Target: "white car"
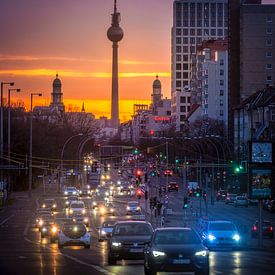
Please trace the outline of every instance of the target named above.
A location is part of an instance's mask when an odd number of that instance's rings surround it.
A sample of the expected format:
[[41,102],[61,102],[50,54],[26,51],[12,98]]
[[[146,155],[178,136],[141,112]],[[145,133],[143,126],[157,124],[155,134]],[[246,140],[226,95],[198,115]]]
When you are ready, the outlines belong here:
[[141,214],[141,207],[140,207],[138,202],[136,201],[131,201],[127,203],[126,210],[127,212],[126,213],[127,215],[136,214]]
[[61,249],[65,246],[73,246],[78,245],[83,246],[88,249],[90,248],[91,239],[91,235],[84,224],[64,224],[61,228],[61,229],[58,235],[58,248]]
[[73,196],[78,196],[79,194],[79,192],[76,187],[66,187],[64,190],[64,196],[71,196],[75,195]]
[[87,212],[85,205],[83,201],[72,201],[69,207],[69,214],[72,215],[76,215],[78,214],[85,215]]
[[104,221],[102,225],[97,228],[98,230],[98,240],[99,242],[105,240],[107,240],[110,236],[112,232],[114,224],[117,222],[115,221]]

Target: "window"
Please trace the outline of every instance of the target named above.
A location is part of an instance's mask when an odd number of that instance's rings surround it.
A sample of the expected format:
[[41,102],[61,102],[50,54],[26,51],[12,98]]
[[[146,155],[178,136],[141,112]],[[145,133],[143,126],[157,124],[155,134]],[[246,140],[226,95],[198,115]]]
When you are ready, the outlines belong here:
[[186,27],[188,27],[188,20],[184,20],[183,22],[183,26]]
[[181,63],[176,63],[176,70],[181,70]]
[[211,20],[211,27],[216,27],[216,20]]
[[186,103],[186,97],[182,97],[184,96],[180,97],[180,103]]
[[218,27],[223,27],[223,21],[222,20],[218,20]]
[[195,44],[195,39],[196,38],[192,37],[190,39],[190,44]]
[[223,110],[220,110],[220,116],[223,116],[224,113]]
[[176,81],[176,88],[181,88],[181,81]]
[[220,90],[220,96],[223,96],[224,94],[224,90]]
[[272,18],[273,17],[269,16],[267,17],[266,18],[266,22],[268,23],[272,23]]
[[176,29],[176,35],[181,35],[182,34],[181,29]]
[[266,79],[267,82],[271,82],[272,80],[272,76],[267,76]]
[[191,46],[190,48],[190,52],[193,53],[195,53],[195,46]]
[[186,117],[185,115],[180,115],[180,121],[184,121]]
[[190,106],[187,106],[187,112],[189,112],[191,108]]
[[266,41],[266,45],[268,46],[272,46],[272,39],[271,38],[267,38]]
[[271,58],[272,56],[272,52],[266,52],[266,56],[267,58]]
[[193,27],[195,27],[195,20],[191,20],[190,22],[190,26]]
[[208,21],[204,21],[204,27],[209,27],[209,21],[207,20]]
[[223,76],[224,74],[224,70],[220,70],[220,76]]
[[197,35],[200,36],[202,35],[202,29],[197,29]]
[[184,63],[183,66],[183,70],[188,70],[188,64]]
[[180,106],[180,112],[186,112],[186,106]]
[[186,79],[188,79],[188,72],[184,72],[183,74],[183,78]]
[[188,63],[188,55],[183,55],[183,61],[187,61]]
[[209,30],[208,29],[204,29],[204,33],[205,37],[207,35],[209,35]]
[[187,102],[190,103],[191,103],[191,97],[187,97]]
[[223,106],[223,100],[220,100],[220,106]]
[[195,36],[195,29],[190,29],[190,34],[191,36]]
[[224,60],[222,59],[220,59],[220,66],[223,66],[224,64]]
[[183,46],[183,53],[188,53],[188,46]]
[[181,53],[181,47],[180,46],[176,46],[176,53]]
[[271,27],[267,27],[266,32],[266,34],[272,34],[272,28]]
[[223,30],[222,29],[218,29],[218,36],[223,36]]
[[183,35],[186,36],[188,35],[188,29],[183,29]]
[[216,29],[211,29],[211,36],[216,36]]
[[275,121],[275,110],[271,110],[270,114],[271,114],[270,120],[273,121]]
[[183,44],[188,44],[188,37],[184,37],[183,40]]
[[176,55],[176,61],[181,61],[181,55]]
[[181,37],[176,37],[176,44],[181,44]]
[[220,86],[223,86],[224,84],[224,80],[220,80]]
[[266,64],[266,69],[272,69],[272,64]]
[[202,27],[202,20],[197,20],[197,27]]
[[183,81],[183,87],[188,86],[189,85],[188,81]]
[[201,44],[202,42],[202,38],[197,38],[197,44]]
[[181,72],[176,72],[176,77],[177,79],[181,79]]

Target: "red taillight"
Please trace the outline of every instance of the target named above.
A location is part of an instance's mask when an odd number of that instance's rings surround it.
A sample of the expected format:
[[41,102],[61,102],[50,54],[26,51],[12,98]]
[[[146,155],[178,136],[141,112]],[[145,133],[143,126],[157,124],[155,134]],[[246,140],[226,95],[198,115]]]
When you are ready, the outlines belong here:
[[220,195],[220,193],[217,194]]
[[257,227],[255,226],[253,226],[253,231],[256,231],[257,229]]
[[177,188],[180,186],[176,185]]
[[271,225],[270,227],[270,231],[273,231],[273,227]]

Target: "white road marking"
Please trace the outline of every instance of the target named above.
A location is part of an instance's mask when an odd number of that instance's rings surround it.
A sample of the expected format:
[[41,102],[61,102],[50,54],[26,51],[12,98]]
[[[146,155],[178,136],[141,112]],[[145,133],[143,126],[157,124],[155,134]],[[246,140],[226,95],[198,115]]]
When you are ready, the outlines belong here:
[[7,221],[13,217],[15,215],[12,215],[3,220],[0,224],[0,226],[4,225]]
[[222,274],[223,272],[217,270],[213,270],[214,274]]

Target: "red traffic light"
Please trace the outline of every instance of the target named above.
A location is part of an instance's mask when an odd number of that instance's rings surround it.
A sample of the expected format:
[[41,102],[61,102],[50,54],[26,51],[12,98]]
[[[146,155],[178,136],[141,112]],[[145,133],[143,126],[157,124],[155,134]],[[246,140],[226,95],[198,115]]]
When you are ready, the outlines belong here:
[[138,175],[136,176],[141,176],[142,175],[142,171],[141,170],[137,170],[136,174]]

